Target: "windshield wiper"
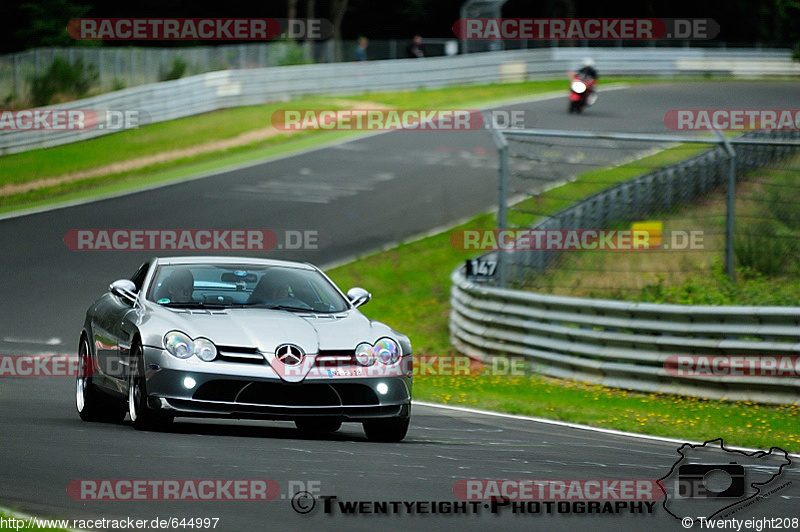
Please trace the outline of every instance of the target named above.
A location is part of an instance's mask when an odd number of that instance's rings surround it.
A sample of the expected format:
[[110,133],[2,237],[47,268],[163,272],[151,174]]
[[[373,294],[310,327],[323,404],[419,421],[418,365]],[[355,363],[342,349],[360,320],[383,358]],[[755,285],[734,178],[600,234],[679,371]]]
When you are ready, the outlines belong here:
[[223,304],[201,302],[197,301],[192,302],[171,302],[160,304],[162,306],[173,308],[177,308],[188,309],[192,308],[209,309],[223,309],[227,306]]
[[289,305],[265,305],[264,308],[275,310],[299,311],[315,313],[315,312],[312,308],[291,306]]

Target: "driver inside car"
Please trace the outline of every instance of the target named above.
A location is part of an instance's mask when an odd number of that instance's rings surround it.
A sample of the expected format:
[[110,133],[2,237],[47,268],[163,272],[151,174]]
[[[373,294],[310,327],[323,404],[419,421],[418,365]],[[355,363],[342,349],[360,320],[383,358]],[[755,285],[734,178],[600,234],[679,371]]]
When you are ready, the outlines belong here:
[[286,283],[271,279],[265,275],[260,279],[247,301],[247,304],[273,304],[277,302],[291,297],[289,287]]
[[192,296],[194,289],[194,278],[192,272],[187,268],[178,268],[172,272],[168,278],[164,282],[166,289],[167,298],[172,302],[183,303],[192,301]]
[[289,286],[285,284],[278,284],[271,287],[268,292],[269,296],[267,302],[274,303],[291,297],[290,292]]

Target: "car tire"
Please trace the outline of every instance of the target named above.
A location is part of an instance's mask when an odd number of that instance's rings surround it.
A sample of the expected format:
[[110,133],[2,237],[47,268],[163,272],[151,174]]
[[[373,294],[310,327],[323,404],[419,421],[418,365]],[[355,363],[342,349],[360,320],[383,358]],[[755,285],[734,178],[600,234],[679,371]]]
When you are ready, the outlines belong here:
[[101,422],[118,423],[124,420],[126,411],[124,402],[118,400],[100,391],[92,382],[92,376],[97,367],[91,354],[87,339],[83,337],[80,342],[78,351],[79,365],[79,373],[76,377],[76,407],[81,419],[88,422]]
[[364,432],[369,440],[379,442],[398,442],[404,439],[407,433],[410,422],[410,417],[397,418],[379,419],[363,422]]
[[342,425],[342,421],[334,418],[309,417],[295,420],[295,424],[298,430],[309,432],[317,432],[332,433],[338,431]]
[[134,344],[131,351],[128,381],[128,411],[133,427],[137,430],[163,430],[174,420],[174,416],[162,414],[150,408],[147,403],[148,398],[144,370],[144,362],[142,350],[140,345]]

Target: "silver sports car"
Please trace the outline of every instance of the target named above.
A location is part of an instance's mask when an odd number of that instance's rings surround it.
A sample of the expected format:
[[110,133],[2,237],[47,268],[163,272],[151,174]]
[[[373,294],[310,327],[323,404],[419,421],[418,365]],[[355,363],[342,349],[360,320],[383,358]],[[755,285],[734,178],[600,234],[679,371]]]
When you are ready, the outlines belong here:
[[77,410],[84,421],[122,421],[127,413],[136,429],[159,429],[178,416],[189,416],[292,420],[300,430],[330,432],[338,430],[343,422],[361,422],[368,439],[379,441],[401,441],[409,426],[413,365],[409,338],[381,323],[368,319],[356,308],[372,299],[366,290],[354,287],[345,296],[321,270],[307,263],[247,258],[184,257],[152,259],[141,266],[131,279],[118,280],[88,309],[78,348],[82,368],[76,383]]

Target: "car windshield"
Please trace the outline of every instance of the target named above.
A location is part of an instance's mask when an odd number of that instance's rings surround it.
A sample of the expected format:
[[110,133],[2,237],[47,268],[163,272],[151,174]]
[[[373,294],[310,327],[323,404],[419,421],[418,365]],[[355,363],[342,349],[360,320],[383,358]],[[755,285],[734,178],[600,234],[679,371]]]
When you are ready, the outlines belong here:
[[346,301],[328,279],[317,271],[281,266],[194,264],[160,265],[150,287],[147,299],[164,306],[176,308],[269,308],[293,311],[308,311],[321,313],[340,312],[349,308]]

